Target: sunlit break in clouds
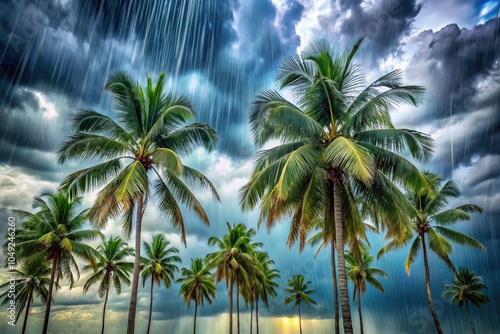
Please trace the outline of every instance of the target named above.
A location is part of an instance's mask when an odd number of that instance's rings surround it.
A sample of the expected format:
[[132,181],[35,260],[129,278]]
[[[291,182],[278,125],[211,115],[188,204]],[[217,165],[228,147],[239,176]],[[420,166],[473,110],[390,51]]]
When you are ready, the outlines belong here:
[[[75,132],[74,120],[81,110],[93,110],[120,124],[124,120],[111,91],[104,88],[108,78],[122,70],[142,87],[147,87],[149,75],[154,85],[165,71],[164,92],[187,98],[195,116],[189,120],[185,108],[164,122],[174,122],[153,136],[155,143],[173,145],[182,165],[169,152],[144,154],[138,149],[91,182],[80,181],[75,188],[84,189],[76,212],[92,207],[99,199],[99,190],[134,160],[142,168],[150,161],[164,161],[166,168],[146,169],[146,182],[129,177],[138,187],[118,188],[108,196],[138,194],[141,187],[149,187],[141,232],[141,256],[147,257],[145,244],[161,233],[180,258],[168,288],[162,283],[151,290],[151,276],[139,277],[134,332],[147,332],[152,298],[150,333],[192,333],[196,301],[187,304],[181,289],[182,268],[191,268],[191,261],[219,250],[218,244],[208,245],[209,237],[223,238],[231,225],[241,223],[257,232],[250,240],[263,245],[254,249],[267,252],[270,269],[277,270],[275,294],[258,300],[258,333],[297,333],[300,325],[305,333],[335,333],[330,237],[299,249],[300,237],[290,248],[286,244],[296,222],[306,223],[307,210],[296,216],[298,202],[306,206],[306,186],[297,186],[311,175],[322,180],[316,190],[334,177],[312,172],[316,153],[345,134],[364,154],[379,144],[401,154],[404,166],[386,156],[376,159],[353,178],[385,165],[387,180],[404,171],[394,189],[404,190],[410,182],[400,180],[414,176],[406,163],[441,177],[441,188],[451,179],[461,195],[451,196],[426,217],[437,237],[426,234],[426,253],[434,311],[444,333],[471,333],[470,318],[477,333],[500,333],[500,155],[500,6],[498,1],[460,0],[152,0],[0,0],[0,235],[5,246],[0,259],[1,333],[21,333],[27,304],[22,302],[21,286],[16,286],[15,297],[8,297],[13,269],[27,270],[23,234],[9,235],[27,228],[18,209],[36,213],[41,209],[33,200],[45,190],[56,191],[68,175],[114,158],[104,143],[89,153],[104,160],[68,159],[59,163],[61,145]],[[389,109],[394,128],[421,132],[434,139],[434,154],[426,161],[400,149],[414,144],[415,136],[365,138],[371,133],[354,135],[364,125],[338,126],[328,140],[312,136],[308,143],[319,147],[309,155],[297,149],[301,138],[317,130],[288,105],[275,114],[263,113],[260,125],[269,122],[261,137],[278,129],[283,132],[260,144],[251,115],[253,103],[273,90],[314,118],[324,96],[313,89],[306,94],[291,89],[293,77],[283,89],[277,77],[291,56],[312,51],[311,43],[323,39],[340,59],[364,35],[364,39],[352,61],[363,81],[356,82],[356,95],[373,81],[394,70],[401,70],[401,92],[409,86],[425,87],[420,103],[397,96],[391,103],[377,102],[366,108]],[[383,196],[381,192],[369,196],[374,180],[349,181],[342,191],[342,199],[351,199],[355,210],[342,216],[345,226],[358,219],[370,226],[356,238],[365,239],[370,267],[384,270],[374,275],[384,292],[367,282],[361,300],[364,334],[435,333],[437,328],[429,306],[422,244],[411,246],[418,233],[390,251],[377,256],[396,233],[386,226],[375,233],[376,214],[360,214],[378,210],[368,198]],[[61,275],[58,288],[54,287],[47,333],[96,333],[101,330],[105,297],[99,290],[100,278],[83,293],[86,283],[94,271],[83,258],[75,256],[80,275],[73,269],[74,285]],[[196,333],[229,333],[229,287],[223,277],[216,285],[212,302],[197,306]],[[490,300],[477,307],[473,301],[450,303],[453,294],[444,294],[455,278],[453,271],[437,253],[446,250],[458,274],[460,266],[474,272],[488,289],[478,289]],[[105,333],[126,333],[132,287],[123,280],[120,295],[111,284],[106,306]],[[276,181],[259,194],[255,191],[256,204],[244,208],[242,190],[266,161],[265,155],[291,138],[286,133],[299,128],[290,149],[289,163],[273,154],[272,165],[259,182]],[[237,286],[233,290],[233,331],[257,333],[255,304],[245,285],[248,280],[240,271],[239,321],[236,314]],[[98,227],[106,239],[120,236],[129,247],[135,248],[136,201],[129,238],[124,233],[123,211]],[[291,289],[287,284],[296,273],[304,275],[314,303],[301,302],[300,307],[284,302]],[[167,193],[158,191],[157,179],[161,174],[172,189],[185,224],[186,246],[174,213],[162,214],[161,193],[165,206],[173,203]],[[25,333],[42,332],[46,305],[35,291],[29,310]],[[348,288],[353,333],[361,333],[358,308],[359,289],[350,274]],[[203,128],[203,136],[168,140],[167,131],[192,123]],[[330,79],[333,108],[342,108],[355,99]],[[110,122],[87,127],[118,140],[136,134],[129,128],[120,135]],[[363,157],[347,154],[335,160],[337,172],[349,166],[348,160]],[[317,73],[311,64],[310,85],[316,85],[333,73]],[[218,140],[213,148],[199,144],[211,135],[207,128],[215,130]],[[388,79],[367,94],[378,93],[396,87]],[[15,326],[11,323],[9,306],[12,299],[20,316]],[[83,239],[82,244],[97,248],[102,242],[100,237]],[[186,165],[203,174],[210,183],[189,182],[197,178]],[[346,253],[353,244],[348,241],[356,228],[345,227]],[[325,214],[320,197],[308,211]],[[304,243],[320,230],[321,223],[304,236]],[[417,249],[409,271],[404,266],[413,249]],[[320,137],[333,130],[319,121]],[[150,98],[135,102],[154,110]],[[370,118],[371,130],[387,127]],[[268,227],[268,215],[284,215]],[[338,123],[345,122],[340,110],[332,112]],[[91,219],[81,226],[82,230],[96,228]],[[278,174],[289,167],[294,174],[280,178]],[[435,214],[457,207],[461,210],[441,216]],[[221,202],[209,192],[213,183]],[[178,175],[188,186],[184,189],[176,182]],[[282,201],[269,208],[271,200],[281,196]],[[343,315],[340,309],[340,333],[344,333]],[[134,262],[133,250],[122,261]],[[190,139],[196,144],[192,150],[184,149]],[[321,155],[321,166],[328,166],[326,155]],[[286,194],[286,181],[295,192]],[[47,255],[49,280],[52,261]],[[27,252],[42,253],[40,247]],[[11,256],[18,261],[9,267]],[[416,232],[408,229],[397,235]]]

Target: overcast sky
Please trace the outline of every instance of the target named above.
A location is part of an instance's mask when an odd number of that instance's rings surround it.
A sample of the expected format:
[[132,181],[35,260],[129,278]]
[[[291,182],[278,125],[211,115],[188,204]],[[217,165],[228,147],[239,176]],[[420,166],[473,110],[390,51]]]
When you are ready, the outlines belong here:
[[[472,203],[485,207],[485,213],[456,227],[481,241],[488,250],[483,252],[455,246],[452,258],[455,264],[473,269],[484,278],[492,302],[472,311],[478,333],[495,333],[499,331],[500,269],[499,261],[500,219],[500,24],[497,1],[447,0],[438,1],[386,0],[191,0],[153,1],[69,0],[0,0],[0,219],[5,222],[12,209],[30,209],[32,198],[46,187],[55,189],[65,176],[79,167],[78,161],[58,166],[54,153],[57,146],[70,131],[69,120],[79,108],[90,108],[114,116],[110,94],[103,91],[104,82],[111,73],[124,69],[144,84],[146,74],[156,77],[160,71],[166,71],[170,90],[188,95],[195,103],[198,121],[206,122],[216,129],[221,138],[216,151],[210,154],[202,150],[185,158],[185,163],[199,169],[214,182],[222,198],[222,204],[214,203],[207,194],[199,193],[213,224],[209,229],[187,212],[188,247],[184,248],[170,222],[159,219],[152,204],[145,214],[143,240],[150,241],[153,234],[163,233],[181,250],[182,266],[189,266],[191,258],[213,251],[207,244],[208,236],[225,234],[227,222],[241,222],[256,228],[257,212],[241,212],[237,199],[237,191],[249,178],[255,152],[247,122],[248,105],[262,89],[275,88],[274,77],[282,59],[301,50],[316,38],[325,38],[341,52],[359,37],[367,35],[355,61],[361,65],[368,81],[394,69],[403,69],[406,83],[426,86],[425,104],[417,108],[402,108],[392,115],[397,126],[414,128],[432,135],[437,144],[436,155],[424,168],[456,181],[463,194],[451,204]],[[293,307],[283,305],[283,287],[289,276],[301,272],[314,283],[318,305],[304,310],[304,331],[317,333],[331,331],[333,314],[329,254],[324,250],[314,259],[315,249],[306,249],[301,255],[296,248],[288,250],[285,245],[288,224],[287,219],[269,234],[262,228],[256,237],[275,261],[282,276],[278,296],[267,309],[261,308],[260,326],[264,333],[296,333],[298,324]],[[408,249],[386,255],[374,264],[390,274],[390,279],[382,279],[384,294],[369,288],[362,298],[366,333],[425,333],[434,331],[426,299],[422,259],[418,258],[409,277],[402,264]],[[52,333],[94,333],[100,324],[102,305],[95,288],[82,295],[83,277],[70,292],[66,286],[55,293],[49,329]],[[192,312],[178,296],[179,286],[173,285],[170,289],[156,288],[152,329],[159,332],[188,333],[192,330]],[[452,280],[452,274],[440,261],[430,256],[431,282],[437,311],[446,333],[469,333],[465,312],[441,297],[441,286]],[[228,299],[224,284],[220,283],[214,304],[199,309],[199,333],[216,333],[227,329]],[[121,295],[111,294],[108,304],[107,333],[123,333],[130,295],[125,288]],[[149,290],[140,290],[137,329],[146,329]],[[44,308],[38,304],[31,315],[28,331],[39,332]],[[120,222],[111,222],[104,231],[106,235],[120,235]],[[383,237],[371,236],[372,252],[376,253],[383,243]],[[249,309],[243,308],[242,331],[249,327]],[[14,333],[3,316],[0,320],[0,332]],[[88,207],[93,203],[92,195],[84,197],[83,206]],[[358,326],[357,312],[353,309],[354,327]],[[5,269],[0,269],[0,281],[6,277]],[[6,224],[2,223],[0,231],[3,236]]]

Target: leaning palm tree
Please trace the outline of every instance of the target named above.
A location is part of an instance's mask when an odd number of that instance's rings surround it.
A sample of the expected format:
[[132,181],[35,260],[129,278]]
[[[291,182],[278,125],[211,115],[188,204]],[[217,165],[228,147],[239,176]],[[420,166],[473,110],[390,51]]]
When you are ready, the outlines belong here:
[[133,262],[124,261],[126,258],[134,255],[134,250],[130,247],[119,237],[111,237],[107,240],[97,247],[97,262],[95,266],[86,265],[82,271],[94,271],[88,278],[83,287],[83,292],[86,293],[92,285],[99,283],[98,293],[99,297],[104,299],[104,303],[102,317],[103,317],[101,329],[101,334],[104,334],[106,308],[109,294],[110,286],[114,285],[116,293],[120,295],[122,283],[130,286],[130,275],[133,270]]
[[182,262],[181,258],[177,255],[180,251],[175,247],[169,247],[170,243],[163,235],[159,234],[154,236],[151,244],[144,242],[144,247],[146,256],[141,259],[144,267],[141,273],[141,276],[143,280],[143,287],[147,278],[151,277],[150,296],[151,294],[149,313],[147,332],[149,334],[152,314],[153,296],[153,288],[155,282],[159,287],[162,281],[167,289],[169,288],[174,278],[174,272],[178,272],[178,268],[174,263],[178,262],[178,263]]
[[212,303],[212,299],[215,298],[215,294],[216,288],[213,275],[208,270],[208,268],[203,266],[203,259],[199,258],[192,259],[191,268],[182,268],[181,271],[182,277],[175,281],[182,284],[180,288],[179,295],[183,295],[188,306],[189,307],[191,299],[195,302],[194,319],[193,334],[196,334],[196,322],[198,305],[204,305],[205,299],[210,304]]
[[[261,93],[250,108],[249,117],[255,145],[260,146],[277,139],[281,144],[257,154],[253,172],[249,182],[241,189],[240,198],[243,209],[248,210],[260,204],[261,218],[270,229],[284,216],[292,216],[288,244],[299,238],[302,246],[305,242],[307,233],[318,219],[325,219],[325,225],[335,236],[335,245],[337,249],[339,290],[345,333],[352,334],[352,329],[344,254],[344,228],[347,224],[346,218],[357,211],[356,198],[362,198],[376,208],[377,215],[384,218],[381,223],[392,225],[403,225],[408,222],[409,204],[396,185],[425,185],[425,179],[414,165],[398,153],[408,150],[414,158],[424,161],[430,159],[434,144],[431,137],[413,130],[394,128],[388,111],[402,104],[419,105],[424,91],[423,87],[403,85],[401,71],[394,71],[384,75],[366,87],[362,86],[363,78],[360,74],[360,66],[353,64],[352,60],[362,42],[360,38],[346,55],[336,56],[325,41],[313,42],[302,55],[292,56],[283,61],[277,76],[281,88],[291,88],[294,102],[285,99],[276,91],[268,90]],[[396,234],[397,228],[390,230]]]
[[18,249],[18,256],[26,261],[39,261],[39,257],[51,262],[51,270],[49,286],[46,299],[46,306],[42,334],[47,334],[54,285],[63,277],[69,280],[71,289],[76,278],[79,279],[80,273],[75,256],[94,265],[96,252],[87,242],[99,237],[104,238],[101,232],[93,229],[83,229],[86,223],[88,210],[77,212],[80,198],[69,198],[65,192],[60,191],[56,192],[45,189],[40,196],[34,196],[33,209],[39,209],[35,213],[19,210],[14,211],[21,219],[25,219],[22,230],[18,233],[16,245]]
[[293,276],[288,280],[286,289],[284,290],[290,294],[284,298],[285,304],[286,305],[294,301],[295,301],[294,307],[298,306],[299,318],[299,322],[300,334],[302,334],[301,315],[301,311],[300,307],[301,301],[309,305],[311,304],[317,305],[316,301],[313,300],[310,296],[311,294],[316,292],[316,290],[308,290],[308,285],[312,283],[309,281],[305,282],[304,275],[298,274]]
[[408,190],[407,195],[417,212],[414,218],[411,228],[407,230],[404,238],[392,240],[379,251],[378,258],[390,250],[402,247],[413,239],[405,264],[406,270],[408,274],[419,250],[422,249],[427,297],[431,313],[438,333],[443,334],[433,303],[431,291],[429,266],[428,261],[427,246],[455,272],[454,266],[449,257],[452,250],[452,241],[462,245],[466,245],[485,250],[484,246],[477,240],[467,235],[447,227],[460,221],[471,220],[469,213],[479,213],[484,210],[475,204],[464,204],[451,209],[441,210],[448,205],[448,197],[460,197],[460,192],[454,182],[450,180],[441,185],[443,181],[438,175],[427,172],[426,176],[434,191],[427,188],[416,188],[419,190]]
[[209,220],[201,204],[190,189],[191,186],[207,189],[219,200],[218,194],[210,181],[200,172],[183,164],[179,155],[188,155],[200,146],[210,151],[215,148],[217,137],[215,131],[206,124],[198,123],[186,124],[195,116],[191,103],[187,98],[164,92],[165,84],[165,74],[161,73],[155,85],[148,76],[146,86],[142,87],[122,71],[108,77],[105,88],[113,94],[116,102],[116,121],[109,117],[91,110],[82,110],[74,117],[73,126],[75,133],[69,136],[58,149],[59,163],[64,163],[70,159],[100,163],[91,167],[82,169],[68,176],[61,185],[73,195],[86,193],[102,187],[89,214],[91,221],[100,227],[105,226],[110,219],[122,216],[124,234],[129,238],[132,233],[133,218],[135,214],[135,256],[127,326],[127,334],[134,333],[139,274],[142,220],[148,201],[152,199],[156,200],[160,214],[168,219],[180,231],[181,239],[186,244],[184,219],[179,204],[191,209],[208,225]]
[[361,296],[366,290],[367,286],[367,282],[369,283],[379,290],[384,292],[383,286],[381,284],[375,277],[377,275],[383,277],[388,277],[386,272],[377,268],[373,268],[370,266],[373,261],[373,256],[370,256],[366,247],[362,247],[361,260],[351,251],[347,252],[345,257],[346,259],[346,266],[348,270],[347,277],[354,282],[353,300],[355,300],[357,291],[358,310],[360,325],[360,333],[364,334],[361,307]]
[[453,284],[443,286],[446,291],[442,294],[445,296],[450,295],[452,296],[450,303],[454,304],[457,300],[459,303],[459,307],[463,306],[465,300],[465,303],[467,312],[473,333],[475,334],[475,330],[469,308],[469,301],[479,308],[481,303],[486,303],[491,300],[479,290],[487,288],[485,284],[481,283],[481,277],[476,275],[472,270],[460,267],[456,273]]
[[[19,269],[12,270],[16,275],[14,283],[16,294],[15,296],[16,314],[15,324],[18,321],[23,311],[25,312],[23,321],[22,334],[26,332],[28,316],[35,295],[37,297],[45,304],[48,292],[47,289],[50,283],[50,277],[51,269],[49,263],[42,258],[39,257],[30,261],[24,261],[21,265]],[[6,282],[0,286],[1,290],[6,289],[6,291],[0,295],[3,299],[1,304],[5,305],[12,300],[8,295],[12,292],[8,289],[12,282]]]
[[[229,333],[233,334],[233,288],[235,283],[237,287],[237,305],[239,298],[239,288],[242,283],[247,284],[252,276],[258,272],[258,267],[252,254],[254,249],[254,245],[251,241],[251,238],[256,232],[252,229],[247,230],[245,224],[231,225],[227,222],[228,233],[223,236],[222,239],[213,236],[208,239],[208,244],[212,246],[216,245],[220,250],[208,254],[204,260],[208,268],[215,268],[214,275],[217,283],[224,279],[228,288],[228,292],[230,304],[229,329]],[[255,244],[257,248],[261,244]]]

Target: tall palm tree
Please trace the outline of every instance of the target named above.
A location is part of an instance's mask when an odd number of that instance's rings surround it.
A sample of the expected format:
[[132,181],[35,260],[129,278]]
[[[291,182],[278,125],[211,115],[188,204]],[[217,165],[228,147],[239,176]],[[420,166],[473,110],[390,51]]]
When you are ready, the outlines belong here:
[[294,301],[295,301],[294,307],[298,306],[299,316],[299,322],[300,334],[302,334],[301,316],[301,312],[300,305],[303,302],[309,305],[311,304],[317,305],[316,301],[315,301],[309,296],[317,291],[315,290],[309,290],[308,285],[310,285],[311,281],[305,282],[304,275],[298,274],[293,276],[288,280],[286,289],[284,290],[290,294],[284,298],[285,304],[286,305]]
[[[23,311],[25,312],[24,317],[22,331],[23,334],[26,332],[28,317],[33,300],[34,295],[42,300],[43,303],[46,303],[51,270],[49,263],[42,258],[39,257],[30,261],[25,261],[21,264],[19,269],[12,270],[16,275],[14,283],[16,293],[15,297],[16,311],[16,315],[15,324],[18,321]],[[11,292],[9,288],[11,281],[0,285],[0,289],[7,289],[4,293],[0,295],[0,298],[3,298],[2,305],[9,303],[11,299],[9,295]]]
[[361,296],[366,290],[367,286],[367,282],[369,283],[379,290],[384,292],[383,286],[381,284],[375,277],[377,275],[383,277],[388,277],[387,273],[380,269],[371,267],[371,263],[373,262],[373,256],[370,256],[366,247],[362,247],[361,260],[351,251],[346,254],[346,266],[348,270],[347,277],[354,282],[353,300],[355,300],[357,291],[358,310],[360,325],[360,333],[364,334],[361,306]]
[[472,270],[460,267],[455,274],[453,284],[444,286],[445,291],[442,295],[451,295],[452,297],[450,302],[453,304],[457,301],[459,302],[459,307],[463,306],[465,300],[466,307],[473,334],[475,334],[475,330],[469,308],[469,301],[480,308],[480,304],[489,302],[491,300],[479,290],[488,288],[485,284],[481,283],[481,277],[476,275]]
[[110,236],[108,240],[103,241],[103,243],[97,247],[97,259],[95,267],[88,265],[83,268],[83,271],[87,271],[94,270],[83,286],[83,292],[86,293],[91,286],[97,283],[99,284],[98,294],[100,298],[105,298],[103,307],[101,333],[104,334],[105,322],[105,313],[109,294],[110,286],[114,285],[116,293],[120,295],[122,283],[130,286],[130,275],[133,270],[133,262],[124,261],[126,258],[134,255],[134,250],[130,247],[119,236],[115,237]]
[[283,216],[292,216],[289,240],[300,236],[301,244],[305,243],[305,236],[318,218],[322,218],[335,235],[335,245],[337,249],[339,290],[345,333],[352,334],[352,329],[344,254],[344,231],[350,212],[357,212],[356,199],[362,197],[376,208],[384,223],[398,226],[408,221],[408,212],[410,205],[395,185],[424,184],[425,179],[414,165],[398,154],[408,149],[414,158],[425,161],[431,157],[434,143],[430,136],[408,129],[395,129],[388,112],[402,104],[419,105],[424,91],[423,87],[403,85],[401,71],[394,71],[384,75],[366,87],[362,87],[363,78],[360,74],[360,66],[351,62],[362,42],[360,38],[346,55],[336,56],[327,43],[322,41],[312,43],[302,55],[292,56],[284,60],[277,75],[278,82],[282,88],[291,88],[296,104],[285,99],[277,91],[267,90],[259,95],[249,111],[250,124],[255,144],[260,147],[271,140],[280,140],[281,144],[258,153],[250,181],[241,189],[240,198],[243,209],[251,209],[260,203],[261,217],[269,229]]
[[87,242],[99,237],[104,238],[101,232],[93,229],[83,229],[86,223],[88,209],[77,212],[80,198],[69,198],[65,192],[60,191],[56,192],[46,189],[41,192],[40,196],[35,196],[33,202],[33,209],[39,210],[35,213],[19,210],[14,211],[18,216],[25,221],[23,225],[24,229],[20,231],[17,237],[16,247],[18,248],[18,256],[26,261],[39,261],[40,257],[51,262],[51,270],[42,334],[47,334],[54,285],[63,277],[69,280],[71,289],[75,279],[73,272],[77,273],[75,278],[79,279],[80,273],[75,256],[94,265],[96,252]]
[[147,278],[151,277],[150,296],[151,294],[147,333],[149,334],[152,314],[153,296],[153,288],[155,282],[159,287],[162,281],[165,287],[169,288],[174,278],[174,272],[178,272],[178,268],[174,263],[178,262],[178,263],[182,262],[181,258],[177,255],[180,251],[175,247],[169,247],[170,243],[163,235],[159,234],[154,236],[151,244],[144,242],[144,247],[146,256],[141,259],[144,267],[141,273],[141,276],[143,280],[143,287]]
[[102,162],[91,167],[80,170],[68,176],[61,185],[72,194],[82,194],[102,187],[89,214],[92,221],[98,226],[104,227],[110,219],[123,216],[123,230],[128,238],[132,233],[133,218],[135,213],[135,258],[127,326],[127,334],[134,333],[139,274],[142,220],[149,199],[156,200],[160,214],[171,220],[172,225],[179,229],[182,241],[186,243],[184,220],[179,203],[191,209],[209,226],[209,220],[201,204],[189,187],[200,187],[211,191],[215,199],[219,200],[218,194],[210,181],[198,171],[183,164],[179,155],[183,154],[187,155],[200,146],[210,151],[215,148],[217,137],[215,131],[206,124],[198,123],[187,124],[195,115],[191,103],[187,98],[164,92],[165,84],[165,74],[161,73],[155,85],[148,75],[146,87],[142,87],[129,76],[121,71],[110,76],[104,87],[113,94],[116,102],[116,121],[109,117],[91,110],[82,110],[74,117],[73,126],[75,133],[69,136],[58,149],[59,163],[64,163],[70,159],[78,159],[85,162]]
[[425,187],[407,191],[407,196],[416,210],[416,214],[410,229],[407,229],[404,238],[392,240],[379,251],[378,258],[390,250],[402,247],[413,239],[405,264],[406,270],[408,274],[419,250],[422,248],[427,296],[431,313],[438,333],[443,334],[434,306],[432,298],[427,250],[427,246],[454,271],[456,271],[449,257],[452,250],[452,241],[462,245],[466,245],[485,250],[484,246],[477,240],[463,233],[447,228],[451,225],[460,221],[471,220],[469,213],[479,213],[484,210],[475,204],[466,204],[442,211],[448,204],[450,197],[460,197],[460,192],[455,183],[450,180],[441,185],[443,181],[438,175],[427,172],[426,176],[432,186],[433,191]]
[[255,235],[253,228],[248,230],[244,224],[231,225],[227,222],[228,233],[223,236],[222,239],[214,236],[208,239],[208,244],[212,246],[216,245],[220,250],[208,254],[205,259],[207,267],[211,268],[215,268],[215,278],[217,283],[224,279],[228,288],[228,292],[230,304],[229,329],[229,333],[233,334],[233,289],[235,283],[237,287],[237,305],[239,298],[239,287],[241,283],[248,284],[249,280],[259,271],[255,260],[252,254],[255,246],[259,248],[260,244],[251,243],[251,237]]
[[212,302],[212,298],[215,298],[215,294],[216,288],[213,275],[208,270],[208,268],[203,266],[203,259],[199,258],[192,259],[191,268],[182,268],[181,271],[182,277],[175,281],[182,284],[180,288],[179,295],[183,295],[188,306],[188,308],[192,299],[195,304],[193,333],[196,334],[196,322],[198,305],[204,305],[205,299],[210,305]]

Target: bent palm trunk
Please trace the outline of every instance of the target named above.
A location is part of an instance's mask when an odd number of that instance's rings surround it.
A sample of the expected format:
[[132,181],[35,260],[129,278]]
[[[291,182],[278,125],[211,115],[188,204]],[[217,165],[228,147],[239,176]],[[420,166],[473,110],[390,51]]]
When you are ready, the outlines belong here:
[[299,324],[300,334],[302,334],[302,330],[301,319],[300,302],[298,305],[299,315]]
[[341,202],[340,185],[341,181],[339,176],[334,176],[333,179],[334,201],[335,223],[335,230],[338,261],[338,280],[341,303],[344,331],[345,334],[353,334],[352,324],[347,285],[347,275],[345,263],[344,248],[344,230],[342,216]]
[[229,293],[230,304],[230,308],[229,325],[229,334],[232,334],[233,332],[233,281],[231,278],[230,283]]
[[150,332],[150,328],[152,315],[153,295],[154,297],[153,293],[154,283],[153,278],[151,278],[151,282],[150,293],[151,296],[150,301],[150,309],[148,321],[147,334],[151,333]]
[[134,334],[135,326],[136,308],[137,304],[138,286],[140,267],[140,260],[141,238],[141,234],[142,220],[144,211],[143,204],[143,199],[141,195],[137,201],[137,211],[135,243],[135,248],[134,267],[132,283],[131,295],[127,324],[127,334]]
[[22,334],[24,334],[26,330],[28,316],[32,299],[33,297],[33,292],[30,292],[30,294],[28,300],[27,306],[25,311],[24,322],[23,320]]
[[109,278],[110,274],[109,272],[105,275],[107,275],[107,280],[108,284],[106,289],[106,293],[104,302],[103,311],[103,318],[102,323],[101,334],[104,334],[105,322],[105,317],[106,307],[108,299],[109,291]]
[[425,238],[425,234],[422,233],[420,236],[422,243],[424,262],[425,273],[426,285],[427,296],[431,312],[436,328],[438,334],[443,334],[434,306],[432,298],[430,283],[429,267],[428,265],[427,252]]
[[42,334],[46,334],[47,332],[50,313],[53,290],[53,289],[58,262],[58,261],[57,257],[54,257],[52,266],[50,284],[49,283],[49,288],[47,296],[46,309],[45,311],[44,322],[42,330]]

